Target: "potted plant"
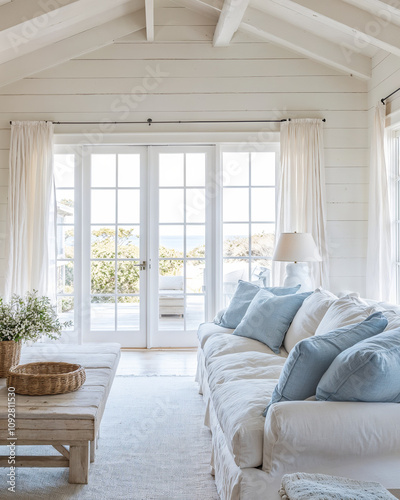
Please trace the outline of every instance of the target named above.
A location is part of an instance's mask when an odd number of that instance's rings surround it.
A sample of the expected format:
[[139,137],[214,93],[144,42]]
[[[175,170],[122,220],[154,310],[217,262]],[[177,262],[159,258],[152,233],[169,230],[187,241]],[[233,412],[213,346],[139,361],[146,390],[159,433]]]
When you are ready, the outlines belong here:
[[22,342],[35,342],[45,335],[51,339],[57,339],[61,334],[63,329],[71,326],[72,322],[60,322],[55,308],[48,297],[44,296],[38,296],[38,291],[28,292],[24,297],[14,294],[8,302],[0,297],[0,377],[6,377],[10,368],[18,364],[20,359],[21,349]]

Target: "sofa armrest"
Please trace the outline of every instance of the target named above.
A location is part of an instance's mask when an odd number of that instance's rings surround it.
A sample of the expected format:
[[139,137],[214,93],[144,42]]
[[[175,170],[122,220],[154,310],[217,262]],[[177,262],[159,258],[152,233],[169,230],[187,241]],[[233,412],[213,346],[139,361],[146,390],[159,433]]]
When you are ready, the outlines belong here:
[[263,455],[263,470],[273,475],[287,471],[292,470],[294,466],[317,459],[319,463],[327,462],[344,457],[362,457],[400,453],[400,404],[390,403],[332,402],[322,401],[291,401],[276,403],[270,408],[265,421]]

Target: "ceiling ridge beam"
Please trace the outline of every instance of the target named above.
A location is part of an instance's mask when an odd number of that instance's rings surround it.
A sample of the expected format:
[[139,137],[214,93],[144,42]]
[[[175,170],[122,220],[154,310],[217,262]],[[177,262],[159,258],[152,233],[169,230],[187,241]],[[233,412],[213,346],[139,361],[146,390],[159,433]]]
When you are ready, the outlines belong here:
[[123,16],[57,42],[51,45],[9,61],[0,65],[0,87],[4,86],[45,70],[113,43],[114,40],[145,28],[145,11],[142,9],[129,15]]
[[380,9],[379,14],[373,14],[367,10],[358,7],[342,0],[331,0],[327,1],[315,0],[281,0],[277,2],[299,13],[318,20],[326,25],[337,29],[344,33],[349,34],[353,37],[353,43],[349,44],[342,44],[344,50],[347,51],[348,57],[353,53],[357,54],[367,43],[394,54],[400,57],[400,27],[392,23],[392,14],[388,8],[384,8]]
[[251,0],[225,0],[218,21],[214,34],[213,41],[213,45],[216,47],[224,47],[229,45],[233,36],[238,29],[248,6]]
[[154,40],[154,0],[145,0],[145,4],[146,26],[146,33],[147,41],[149,42],[153,42]]

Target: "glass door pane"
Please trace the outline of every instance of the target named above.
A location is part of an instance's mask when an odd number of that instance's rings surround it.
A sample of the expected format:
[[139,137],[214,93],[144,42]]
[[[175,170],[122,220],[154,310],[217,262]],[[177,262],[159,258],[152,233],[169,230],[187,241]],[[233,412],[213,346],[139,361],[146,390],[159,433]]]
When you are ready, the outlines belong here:
[[86,228],[90,236],[84,249],[88,271],[86,289],[87,303],[87,314],[85,340],[118,342],[127,347],[146,347],[146,311],[145,307],[146,287],[146,248],[145,223],[146,201],[143,197],[146,184],[145,178],[146,148],[116,146],[118,147],[97,147],[92,149],[87,156],[85,174],[84,191],[87,196]]
[[156,265],[152,267],[151,296],[157,295],[158,299],[152,309],[151,346],[189,347],[196,345],[196,332],[200,323],[204,322],[207,316],[207,264],[206,237],[208,221],[207,198],[207,181],[211,152],[211,148],[201,147],[177,147],[153,148],[153,172],[152,179],[158,180],[151,192],[154,198],[151,221],[154,225],[149,244],[155,247],[152,260]]

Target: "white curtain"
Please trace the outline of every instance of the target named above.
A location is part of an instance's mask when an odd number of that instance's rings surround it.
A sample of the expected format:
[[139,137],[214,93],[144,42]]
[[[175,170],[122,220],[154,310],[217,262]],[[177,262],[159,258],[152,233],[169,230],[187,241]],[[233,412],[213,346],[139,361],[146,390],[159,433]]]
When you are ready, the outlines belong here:
[[370,155],[370,176],[368,234],[367,261],[366,292],[368,298],[383,301],[390,301],[390,296],[392,276],[392,241],[388,176],[385,157],[385,126],[386,106],[380,102],[375,109]]
[[[329,260],[327,248],[327,237],[325,207],[325,192],[323,142],[323,123],[321,119],[297,119],[281,123],[280,143],[281,167],[278,200],[278,206],[276,236],[276,242],[282,232],[311,232],[323,261],[310,264],[310,272],[314,287],[320,286],[329,289]],[[283,282],[285,266],[279,263],[274,263],[274,280],[278,285]]]
[[53,124],[48,122],[13,122],[11,128],[11,138],[9,168],[8,225],[7,264],[5,286],[5,296],[9,297],[13,293],[23,294],[34,289],[40,293],[54,299],[55,289],[55,220],[54,197],[53,156]]

